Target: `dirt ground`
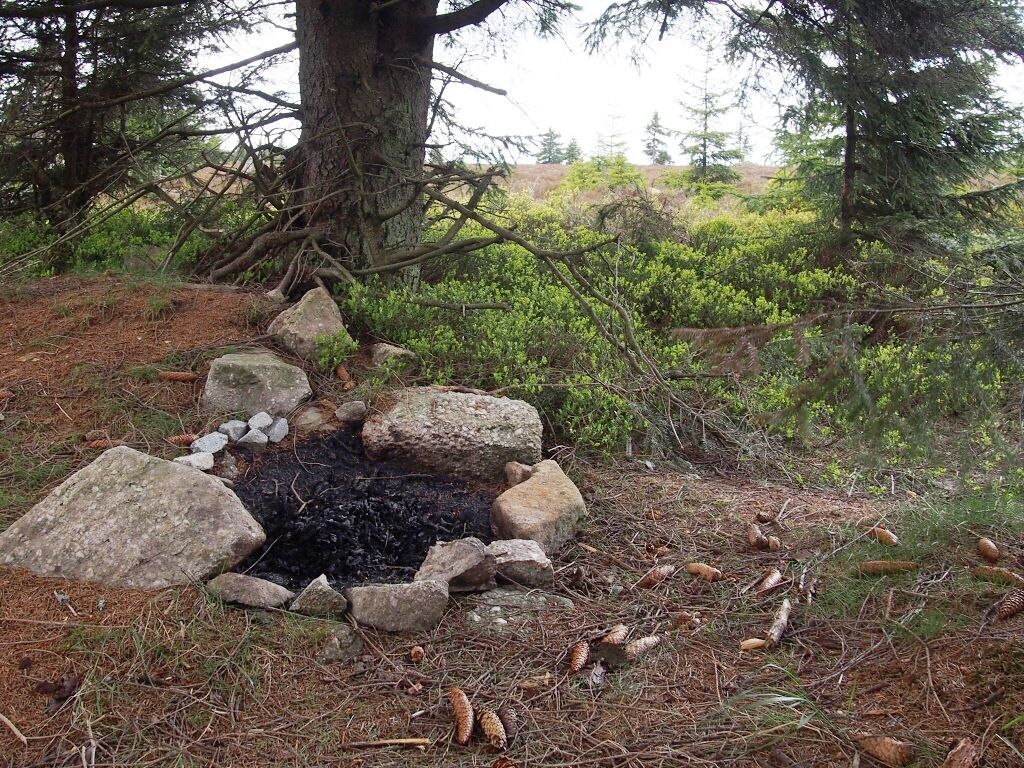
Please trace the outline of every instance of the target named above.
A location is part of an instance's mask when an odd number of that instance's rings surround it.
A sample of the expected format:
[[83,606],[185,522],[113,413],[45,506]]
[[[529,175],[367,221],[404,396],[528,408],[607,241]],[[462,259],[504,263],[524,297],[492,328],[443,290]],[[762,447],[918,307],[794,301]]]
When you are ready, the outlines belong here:
[[[880,502],[702,471],[701,476],[632,461],[592,461],[562,451],[557,456],[583,491],[590,512],[576,539],[555,556],[557,600],[538,610],[522,609],[507,626],[474,619],[490,610],[477,595],[454,599],[438,629],[413,638],[360,630],[365,654],[350,662],[327,664],[317,660],[332,624],[283,613],[228,610],[197,589],[113,590],[0,568],[0,716],[0,765],[15,766],[565,766],[881,766],[857,740],[858,733],[892,736],[912,744],[914,766],[941,766],[951,743],[970,737],[986,766],[1024,766],[1024,616],[996,622],[989,611],[1009,588],[970,577],[978,535],[994,537],[1005,551],[999,565],[1022,571],[1024,539],[1019,510],[993,501],[968,509],[898,493]],[[206,426],[195,405],[209,359],[222,347],[254,342],[270,315],[257,298],[241,292],[97,278],[51,280],[2,292],[0,303],[0,528],[97,453],[82,440],[92,429],[163,456],[178,452],[164,438]],[[445,693],[455,685],[465,690],[478,707],[514,702],[522,714],[522,732],[501,756],[477,736],[467,748],[454,744]],[[580,639],[594,640],[620,622],[636,636],[659,635],[661,644],[623,667],[568,673],[567,650]],[[777,649],[740,651],[741,640],[764,636],[785,597],[795,605],[790,624]],[[903,575],[860,577],[853,572],[865,559],[908,559],[919,567]],[[762,527],[782,543],[776,553],[750,548],[745,527],[759,513],[773,519]],[[865,539],[864,530],[881,521],[902,537],[895,549]],[[725,577],[711,584],[684,571],[693,560],[713,564]],[[677,568],[653,588],[637,584],[657,564]],[[771,567],[784,575],[779,588],[761,595],[755,587]],[[177,384],[157,378],[160,370],[194,370],[197,381]],[[315,378],[318,396],[334,396],[327,378]],[[396,739],[425,739],[426,746],[388,743]],[[414,644],[425,649],[422,661],[409,656]]]

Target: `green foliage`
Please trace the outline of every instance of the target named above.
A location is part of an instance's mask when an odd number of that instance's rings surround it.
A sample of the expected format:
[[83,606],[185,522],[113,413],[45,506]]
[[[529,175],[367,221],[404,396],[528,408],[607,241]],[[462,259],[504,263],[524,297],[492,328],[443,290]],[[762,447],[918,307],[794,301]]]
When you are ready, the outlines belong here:
[[342,363],[358,349],[358,345],[344,329],[333,334],[322,334],[317,336],[315,340],[317,351],[317,364],[320,369],[327,371],[333,370],[336,366]]
[[610,156],[602,156],[572,164],[568,173],[559,186],[559,191],[574,192],[604,188],[611,190],[622,189],[638,189],[644,186],[643,176],[622,154]]
[[554,129],[550,129],[540,137],[540,145],[536,158],[536,162],[540,164],[557,164],[562,163],[565,159],[565,152],[561,145],[561,137]]
[[655,112],[645,129],[644,138],[644,153],[651,163],[657,165],[669,165],[673,160],[667,149],[666,138],[671,135],[670,131],[662,125],[659,114]]

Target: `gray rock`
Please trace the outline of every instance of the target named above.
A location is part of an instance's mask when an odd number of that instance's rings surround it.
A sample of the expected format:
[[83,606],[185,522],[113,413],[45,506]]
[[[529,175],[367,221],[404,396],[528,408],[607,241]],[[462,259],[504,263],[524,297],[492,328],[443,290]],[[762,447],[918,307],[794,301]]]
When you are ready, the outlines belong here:
[[438,580],[446,582],[450,593],[483,591],[495,587],[495,557],[488,552],[482,541],[474,536],[449,542],[438,542],[430,548],[424,561],[414,577],[415,582]]
[[287,589],[270,581],[242,574],[229,572],[220,575],[208,582],[207,587],[211,592],[226,602],[254,608],[268,609],[281,607],[294,597],[293,593]]
[[536,408],[522,401],[436,387],[416,387],[397,391],[391,404],[369,418],[362,427],[363,444],[371,458],[406,460],[432,471],[488,481],[500,481],[503,477],[505,464],[510,461],[520,461],[532,464],[540,459],[542,427]]
[[371,365],[377,367],[389,364],[408,365],[415,365],[418,361],[417,355],[412,351],[399,346],[381,342],[370,345],[369,349]]
[[335,416],[342,424],[351,425],[362,423],[365,419],[368,413],[368,409],[364,401],[359,400],[343,403],[335,412]]
[[279,343],[294,354],[307,360],[314,361],[317,357],[317,337],[343,334],[350,339],[337,304],[325,289],[318,287],[307,292],[297,304],[278,315],[266,331]]
[[277,417],[269,427],[263,430],[269,441],[276,444],[282,441],[289,433],[289,425],[287,420],[282,417]]
[[555,581],[552,563],[536,541],[521,539],[493,541],[487,548],[487,552],[494,557],[498,579],[522,586],[538,588],[550,586]]
[[110,449],[65,481],[0,535],[0,564],[27,568],[37,574],[95,581],[118,587],[157,588],[200,581],[238,563],[265,542],[265,534],[234,494],[213,476],[121,446]]
[[327,412],[321,408],[316,406],[311,406],[306,408],[300,413],[292,419],[292,424],[299,432],[318,431],[333,431],[335,428]]
[[396,632],[426,631],[437,626],[445,612],[448,598],[448,586],[442,581],[420,581],[406,584],[378,584],[351,588],[345,591],[350,607],[350,613],[359,623],[385,631]]
[[264,410],[271,414],[287,414],[312,394],[306,374],[298,367],[288,364],[268,352],[226,354],[212,362],[200,403],[204,409],[221,413],[252,413]]
[[218,432],[227,436],[230,441],[235,442],[247,433],[249,429],[247,422],[235,419],[224,422],[218,428]]
[[274,417],[264,411],[261,411],[250,418],[247,423],[249,429],[265,431],[274,421]]
[[320,656],[321,663],[336,663],[348,661],[359,655],[363,649],[363,642],[353,628],[344,624],[340,624],[332,630],[331,634]]
[[326,618],[337,618],[344,614],[348,606],[346,597],[329,586],[325,575],[321,575],[309,583],[292,602],[289,609],[294,612],[310,616]]
[[529,479],[507,490],[496,499],[492,508],[492,529],[498,539],[530,539],[535,541],[548,553],[554,552],[572,536],[579,518],[585,514],[586,509],[582,496],[577,488],[554,461],[546,460],[534,466]]
[[213,432],[200,437],[191,443],[190,448],[193,453],[209,453],[214,454],[220,452],[228,444],[228,436],[219,432]]
[[532,473],[532,467],[520,462],[507,462],[504,468],[505,477],[508,488],[528,480]]
[[214,467],[215,459],[214,454],[209,452],[201,452],[175,458],[174,462],[205,472],[210,470]]
[[517,636],[524,636],[541,627],[548,620],[546,615],[556,612],[564,612],[574,608],[572,601],[562,597],[545,593],[535,590],[528,592],[511,589],[499,588],[481,594],[472,599],[475,605],[466,612],[466,619],[486,631],[497,634],[515,632]]
[[222,479],[230,483],[237,479],[240,473],[236,459],[233,454],[227,451],[221,453],[220,464],[215,473]]
[[258,451],[266,447],[268,443],[268,435],[257,429],[252,429],[237,442],[238,446]]

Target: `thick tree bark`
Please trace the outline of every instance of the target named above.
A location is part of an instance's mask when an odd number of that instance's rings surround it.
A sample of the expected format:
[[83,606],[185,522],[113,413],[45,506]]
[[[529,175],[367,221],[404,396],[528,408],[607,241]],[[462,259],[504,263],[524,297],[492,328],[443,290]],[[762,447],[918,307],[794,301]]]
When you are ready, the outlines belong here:
[[301,210],[301,226],[318,228],[322,232],[321,243],[357,268],[381,266],[387,254],[419,242],[422,233],[423,199],[413,181],[423,174],[430,105],[430,68],[421,63],[431,61],[435,30],[425,21],[437,18],[438,0],[405,0],[378,11],[371,10],[371,0],[296,0],[297,39],[300,53],[299,79],[303,117],[302,144],[296,158],[294,198]]

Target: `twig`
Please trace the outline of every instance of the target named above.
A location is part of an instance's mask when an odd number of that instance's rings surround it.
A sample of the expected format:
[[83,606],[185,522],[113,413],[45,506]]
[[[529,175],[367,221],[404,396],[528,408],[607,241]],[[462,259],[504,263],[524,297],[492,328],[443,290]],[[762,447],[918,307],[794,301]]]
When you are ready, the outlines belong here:
[[403,746],[414,747],[422,749],[432,744],[431,740],[427,738],[396,738],[392,739],[384,739],[369,741],[348,742],[340,745],[343,748],[368,748],[390,746]]
[[21,731],[17,728],[13,722],[0,712],[0,722],[2,722],[24,746],[28,747],[28,740]]

